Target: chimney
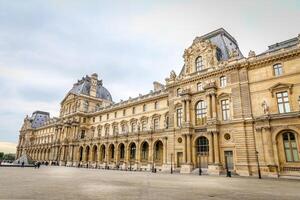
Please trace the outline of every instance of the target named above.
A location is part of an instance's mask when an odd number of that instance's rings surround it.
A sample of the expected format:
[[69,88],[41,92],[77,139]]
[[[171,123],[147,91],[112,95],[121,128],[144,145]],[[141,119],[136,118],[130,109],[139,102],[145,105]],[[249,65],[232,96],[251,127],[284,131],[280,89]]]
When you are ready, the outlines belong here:
[[91,80],[90,91],[90,96],[95,97],[96,97],[97,91],[98,75],[95,73],[94,72],[91,76]]

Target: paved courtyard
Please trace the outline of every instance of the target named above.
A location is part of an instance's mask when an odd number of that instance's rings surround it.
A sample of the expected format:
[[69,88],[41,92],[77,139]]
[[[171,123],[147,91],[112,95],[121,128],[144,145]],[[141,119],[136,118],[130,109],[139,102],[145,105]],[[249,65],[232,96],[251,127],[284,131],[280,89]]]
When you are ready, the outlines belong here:
[[300,180],[266,179],[262,179],[234,177],[233,178],[189,175],[173,174],[163,174],[159,173],[155,174],[146,172],[133,172],[71,168],[63,167],[41,167],[40,169],[26,168],[2,168],[0,170],[0,199],[101,199],[128,199],[132,200],[137,199],[154,199],[158,200],[165,199],[170,199],[175,200],[180,199],[184,200],[195,199],[240,199],[245,200],[250,199],[257,200],[262,199],[299,200],[300,196]]

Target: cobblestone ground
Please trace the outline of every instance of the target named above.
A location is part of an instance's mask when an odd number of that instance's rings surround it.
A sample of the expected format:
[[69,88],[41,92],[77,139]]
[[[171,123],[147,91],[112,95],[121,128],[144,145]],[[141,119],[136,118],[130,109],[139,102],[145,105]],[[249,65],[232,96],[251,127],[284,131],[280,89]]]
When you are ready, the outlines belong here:
[[280,200],[285,200],[300,199],[300,180],[264,179],[233,177],[234,178],[191,175],[169,174],[142,172],[133,172],[87,169],[70,168],[64,167],[41,167],[40,169],[26,168],[6,168],[2,167],[0,170],[0,199],[93,199],[126,199],[130,200],[141,199],[156,199],[154,200],[169,199],[175,200],[204,199],[233,199],[246,200],[250,199],[257,200],[261,199]]

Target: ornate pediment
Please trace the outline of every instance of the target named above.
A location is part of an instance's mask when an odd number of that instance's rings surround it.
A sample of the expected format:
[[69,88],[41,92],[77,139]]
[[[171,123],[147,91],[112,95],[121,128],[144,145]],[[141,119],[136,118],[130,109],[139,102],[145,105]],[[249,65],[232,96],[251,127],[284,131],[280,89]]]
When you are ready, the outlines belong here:
[[289,92],[291,95],[292,93],[293,84],[285,83],[278,83],[269,88],[269,90],[272,94],[272,98],[276,92],[284,90],[290,91]]
[[226,98],[230,98],[229,99],[231,98],[231,94],[229,93],[223,93],[225,92],[222,93],[217,96],[218,100]]
[[196,67],[195,62],[196,64],[196,60],[200,55],[202,58],[202,62],[205,70],[206,69],[216,67],[218,62],[216,55],[217,49],[218,48],[214,45],[208,40],[204,41],[198,41],[196,40],[189,48],[184,51],[184,55],[183,56],[185,64],[185,69],[184,73],[186,74],[190,74],[191,73],[196,72]]

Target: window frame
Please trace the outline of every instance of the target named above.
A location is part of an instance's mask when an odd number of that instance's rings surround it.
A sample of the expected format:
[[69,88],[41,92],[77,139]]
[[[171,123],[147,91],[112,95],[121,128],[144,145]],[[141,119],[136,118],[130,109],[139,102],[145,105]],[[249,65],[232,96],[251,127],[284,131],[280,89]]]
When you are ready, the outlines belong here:
[[[207,106],[206,101],[202,100],[200,100],[196,103],[195,108],[195,121],[196,119],[195,124],[198,125],[204,125],[206,123],[207,113]],[[201,123],[199,123],[199,120],[201,120]],[[198,105],[200,105],[201,104],[200,108]]]
[[222,120],[225,121],[229,121],[231,116],[230,109],[230,100],[228,99],[223,99],[221,100],[221,104]]
[[[281,91],[276,93],[276,99],[278,111],[279,114],[282,114],[291,112],[291,108],[290,103],[288,91]],[[281,112],[281,107],[283,110],[283,112]],[[283,95],[286,94],[286,96]],[[277,95],[282,95],[280,96]],[[287,97],[287,102],[286,100]],[[282,108],[281,106],[282,104]]]
[[202,56],[198,56],[195,61],[195,66],[196,70],[194,71],[199,72],[205,69],[205,67],[203,63],[203,59]]
[[220,86],[221,88],[225,88],[227,85],[227,76],[224,75],[219,78],[220,82]]
[[275,77],[282,76],[284,72],[283,70],[283,66],[282,63],[276,63],[272,65],[272,68],[273,74]]

